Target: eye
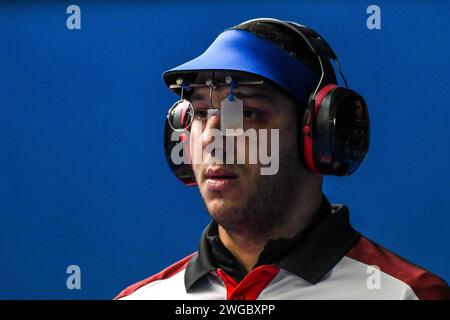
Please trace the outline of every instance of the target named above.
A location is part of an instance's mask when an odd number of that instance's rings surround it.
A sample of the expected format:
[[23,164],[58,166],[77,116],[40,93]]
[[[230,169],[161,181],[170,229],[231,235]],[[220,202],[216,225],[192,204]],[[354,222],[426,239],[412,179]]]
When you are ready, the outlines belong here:
[[244,118],[253,119],[257,118],[261,116],[261,112],[259,110],[246,108],[243,110],[243,114]]
[[196,110],[195,111],[195,119],[200,120],[202,120],[207,118],[207,109],[198,109]]

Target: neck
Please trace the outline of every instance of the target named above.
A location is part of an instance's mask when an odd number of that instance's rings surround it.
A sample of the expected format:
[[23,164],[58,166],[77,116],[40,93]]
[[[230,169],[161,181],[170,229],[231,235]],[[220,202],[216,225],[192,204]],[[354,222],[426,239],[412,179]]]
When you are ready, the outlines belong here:
[[272,239],[285,238],[290,239],[307,226],[313,218],[321,203],[321,183],[319,191],[312,192],[313,187],[298,193],[295,201],[286,214],[285,218],[264,235],[255,236],[246,232],[241,230],[237,231],[226,229],[219,224],[218,231],[220,239],[224,245],[236,258],[246,270],[248,272],[254,267],[267,242]]

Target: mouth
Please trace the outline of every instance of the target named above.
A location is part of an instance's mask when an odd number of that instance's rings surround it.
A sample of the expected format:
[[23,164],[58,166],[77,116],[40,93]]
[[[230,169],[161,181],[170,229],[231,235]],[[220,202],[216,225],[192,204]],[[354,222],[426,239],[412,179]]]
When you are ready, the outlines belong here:
[[227,169],[221,168],[213,168],[211,167],[206,170],[205,179],[208,191],[222,191],[232,186],[232,185],[238,178],[237,174]]

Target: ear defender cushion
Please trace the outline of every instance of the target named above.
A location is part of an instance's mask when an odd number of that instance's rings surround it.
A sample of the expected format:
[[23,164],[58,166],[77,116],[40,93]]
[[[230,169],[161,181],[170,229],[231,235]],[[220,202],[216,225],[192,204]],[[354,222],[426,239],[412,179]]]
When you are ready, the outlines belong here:
[[315,161],[314,149],[315,139],[316,138],[312,138],[313,131],[312,133],[313,127],[318,135],[317,120],[320,111],[321,114],[325,111],[321,106],[323,99],[338,85],[334,84],[329,84],[324,87],[320,89],[317,93],[315,97],[314,112],[316,119],[311,118],[312,113],[310,109],[313,106],[308,106],[304,116],[302,130],[302,137],[301,141],[303,141],[303,153],[304,161],[309,171],[313,173],[319,174],[321,173],[317,167]]

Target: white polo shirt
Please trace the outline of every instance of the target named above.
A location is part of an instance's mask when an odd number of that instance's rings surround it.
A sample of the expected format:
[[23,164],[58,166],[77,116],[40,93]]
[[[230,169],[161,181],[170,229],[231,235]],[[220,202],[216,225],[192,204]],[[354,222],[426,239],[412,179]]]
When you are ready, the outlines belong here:
[[[326,215],[312,228],[299,236],[299,240],[283,255],[270,263],[261,263],[242,278],[233,277],[233,264],[222,267],[213,251],[214,241],[219,242],[213,222],[203,232],[198,251],[175,263],[157,274],[128,287],[119,294],[115,299],[128,299],[207,300],[224,299],[232,300],[281,299],[289,300],[302,299],[390,299],[399,300],[422,299],[450,299],[449,287],[442,279],[425,270],[410,263],[361,235],[350,226],[348,208],[343,205],[328,205],[332,212]],[[328,202],[325,197],[321,210],[326,210]]]

